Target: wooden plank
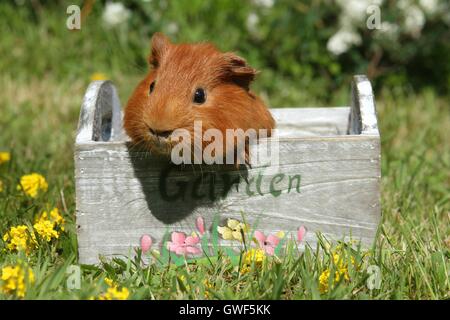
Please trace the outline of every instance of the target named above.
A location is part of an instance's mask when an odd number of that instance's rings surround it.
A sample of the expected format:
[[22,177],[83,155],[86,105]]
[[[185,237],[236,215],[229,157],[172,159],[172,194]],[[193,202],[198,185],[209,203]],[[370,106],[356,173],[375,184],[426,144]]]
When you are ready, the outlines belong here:
[[[340,137],[297,139],[286,139],[280,143],[280,163],[275,172],[272,168],[255,167],[246,171],[228,173],[228,182],[239,176],[246,176],[248,183],[241,177],[238,188],[232,187],[224,198],[223,191],[229,189],[220,174],[205,166],[191,170],[187,167],[183,170],[172,169],[166,179],[163,173],[167,165],[163,160],[137,153],[129,153],[127,143],[108,143],[78,145],[76,152],[77,221],[80,226],[79,233],[80,260],[85,263],[94,263],[98,254],[126,253],[136,245],[141,234],[148,233],[157,241],[161,239],[168,225],[175,230],[189,232],[193,230],[196,217],[200,215],[210,224],[214,214],[219,213],[222,218],[231,217],[240,218],[242,211],[251,225],[259,221],[259,228],[266,232],[293,231],[302,224],[310,230],[308,240],[311,245],[315,244],[314,231],[320,231],[330,238],[338,239],[350,234],[368,244],[372,241],[379,219],[379,140],[373,137]],[[282,180],[274,184],[275,190],[269,190],[277,174],[284,175]],[[209,197],[211,191],[210,178],[215,178],[213,197]],[[300,192],[296,191],[295,176],[300,178]],[[161,194],[161,181],[165,181],[166,195]],[[187,184],[186,188],[179,189],[179,182]],[[192,196],[196,187],[198,199]],[[182,191],[185,197],[174,197]],[[290,179],[294,180],[289,191]],[[167,195],[175,198],[167,201]]]
[[81,108],[79,121],[76,138],[76,143],[80,143],[96,141],[113,141],[119,138],[123,139],[122,118],[122,114],[119,100],[116,89],[111,81],[93,81],[89,86],[84,97]]
[[277,124],[278,135],[281,137],[291,137],[326,136],[344,135],[347,133],[348,119],[350,111],[350,107],[330,107],[326,108],[277,108],[271,109],[271,112]]
[[379,136],[379,134],[374,96],[370,82],[365,75],[355,75],[352,84],[352,93],[351,110],[349,118],[348,134],[353,134],[372,135]]

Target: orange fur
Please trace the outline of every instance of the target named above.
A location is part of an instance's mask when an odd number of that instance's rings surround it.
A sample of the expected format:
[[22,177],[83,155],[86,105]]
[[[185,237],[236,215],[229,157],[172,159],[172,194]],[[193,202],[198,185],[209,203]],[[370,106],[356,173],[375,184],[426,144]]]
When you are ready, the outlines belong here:
[[[267,129],[269,137],[275,124],[274,120],[262,100],[248,89],[256,74],[256,70],[247,65],[246,61],[233,53],[223,53],[210,43],[186,44],[172,44],[163,34],[157,33],[152,38],[152,50],[149,60],[152,68],[146,77],[139,84],[130,98],[125,109],[124,126],[127,133],[135,143],[141,143],[152,152],[169,154],[172,146],[169,139],[152,134],[150,128],[155,132],[169,132],[178,128],[187,129],[193,135],[194,121],[201,120],[203,124],[203,130],[214,128],[219,130],[225,135],[225,129],[241,129],[245,131],[249,129]],[[203,88],[206,93],[206,103],[198,105],[193,102],[193,96],[197,88]],[[155,81],[154,90],[150,93],[150,84]],[[246,159],[248,159],[248,148],[246,148]]]

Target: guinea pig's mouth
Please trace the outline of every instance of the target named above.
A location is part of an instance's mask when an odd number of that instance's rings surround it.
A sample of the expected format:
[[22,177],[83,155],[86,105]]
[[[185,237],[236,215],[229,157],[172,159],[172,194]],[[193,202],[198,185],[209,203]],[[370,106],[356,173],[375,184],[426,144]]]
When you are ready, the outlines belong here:
[[148,146],[152,151],[163,154],[169,154],[174,144],[171,137],[173,130],[158,131],[148,127],[147,135],[146,133]]
[[173,132],[173,130],[160,131],[149,128],[149,131],[151,135],[158,137],[156,138],[161,138],[168,139]]

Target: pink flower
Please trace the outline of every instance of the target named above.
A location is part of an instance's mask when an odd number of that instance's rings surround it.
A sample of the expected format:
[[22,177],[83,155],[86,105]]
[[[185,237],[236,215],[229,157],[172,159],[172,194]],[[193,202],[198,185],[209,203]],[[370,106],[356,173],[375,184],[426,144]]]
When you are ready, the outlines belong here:
[[196,221],[196,226],[201,236],[202,235],[205,233],[205,226],[204,219],[200,216],[199,216]]
[[171,241],[167,242],[167,244],[169,251],[174,252],[178,255],[194,254],[195,255],[200,254],[201,252],[200,248],[197,247],[197,244],[200,242],[200,238],[196,236],[186,236],[186,234],[182,232],[173,232],[171,236]]
[[302,242],[306,234],[307,230],[304,226],[300,226],[298,229],[297,234],[297,240],[300,244]]
[[266,237],[261,231],[255,231],[254,235],[260,247],[265,250],[265,252],[269,255],[273,255],[276,247],[279,243],[280,242],[280,238],[274,235],[270,235]]
[[141,237],[140,242],[142,252],[145,253],[149,250],[152,245],[152,238],[148,235],[146,234]]

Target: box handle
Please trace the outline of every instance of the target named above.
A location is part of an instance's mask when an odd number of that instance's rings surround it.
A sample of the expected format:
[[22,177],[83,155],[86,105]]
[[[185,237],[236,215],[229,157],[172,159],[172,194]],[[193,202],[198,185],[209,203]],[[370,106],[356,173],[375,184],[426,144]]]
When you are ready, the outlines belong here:
[[116,88],[111,81],[92,81],[85,94],[81,108],[76,139],[76,143],[97,142],[99,141],[104,142],[114,140],[122,134],[122,115],[120,101],[118,97]]
[[379,135],[378,125],[376,112],[375,101],[372,89],[371,83],[365,75],[355,75],[352,82],[351,103],[351,109],[349,119],[348,134],[361,135]]

